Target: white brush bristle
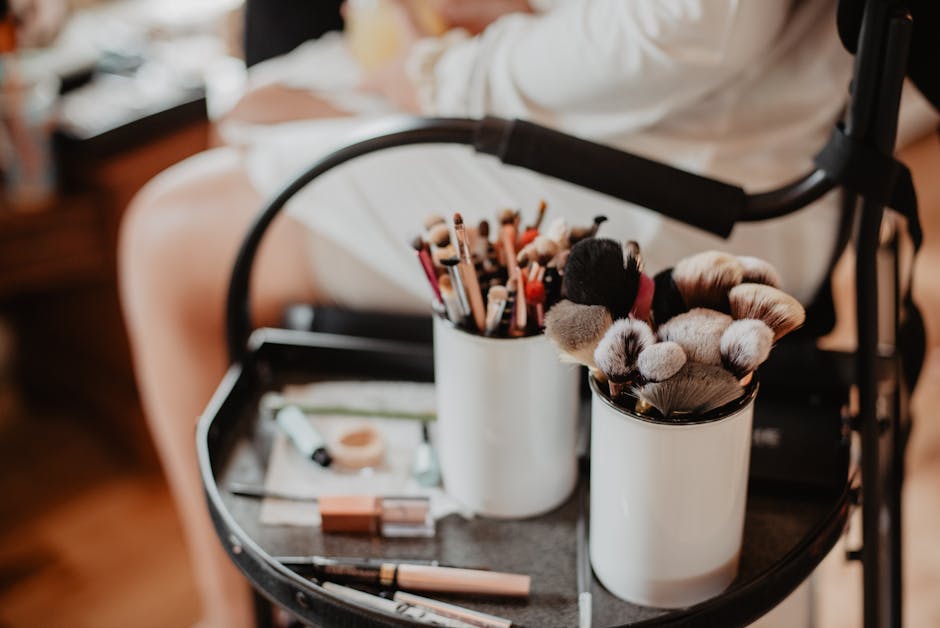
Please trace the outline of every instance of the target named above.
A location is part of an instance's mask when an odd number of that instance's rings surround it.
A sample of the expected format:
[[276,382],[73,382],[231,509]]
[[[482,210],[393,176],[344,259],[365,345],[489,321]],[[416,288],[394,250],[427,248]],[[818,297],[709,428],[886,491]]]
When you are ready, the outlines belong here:
[[673,269],[672,277],[677,289],[682,296],[688,308],[702,307],[724,311],[727,307],[727,294],[732,287],[740,284],[743,278],[743,267],[735,256],[717,251],[707,251],[680,260]]
[[580,305],[567,300],[562,300],[553,306],[545,315],[545,334],[562,352],[568,354],[580,363],[593,367],[593,353],[598,343],[613,322],[609,312],[605,307],[597,305]]
[[678,418],[678,415],[700,415],[731,402],[740,397],[744,390],[735,377],[721,367],[687,362],[678,373],[666,381],[646,384],[634,391],[639,398],[654,407],[666,418]]
[[674,342],[668,341],[652,344],[640,353],[637,360],[637,368],[644,379],[650,382],[662,382],[674,376],[686,363],[687,357],[681,346]]
[[742,266],[744,272],[743,275],[742,283],[755,283],[767,285],[780,289],[781,279],[777,271],[771,264],[760,258],[749,256],[738,256],[738,260]]
[[450,231],[446,223],[440,223],[433,226],[428,233],[428,241],[432,244],[439,247],[446,246],[450,241]]
[[771,286],[760,284],[748,283],[737,286],[730,291],[729,298],[732,316],[736,319],[757,319],[762,321],[773,330],[775,341],[802,325],[805,320],[805,311],[803,307],[795,298],[784,292]]
[[594,351],[594,360],[599,369],[605,373],[609,379],[622,381],[631,378],[636,368],[636,362],[640,353],[655,342],[655,337],[648,324],[642,321],[626,318],[615,321],[606,332]]
[[762,321],[754,319],[743,319],[732,322],[721,337],[721,351],[722,363],[731,373],[740,378],[756,370],[768,357],[772,347],[774,334],[772,330]]
[[703,308],[696,308],[675,316],[661,326],[657,331],[660,340],[675,342],[682,348],[690,361],[706,364],[721,365],[720,340],[722,335],[732,321],[731,317],[720,312]]

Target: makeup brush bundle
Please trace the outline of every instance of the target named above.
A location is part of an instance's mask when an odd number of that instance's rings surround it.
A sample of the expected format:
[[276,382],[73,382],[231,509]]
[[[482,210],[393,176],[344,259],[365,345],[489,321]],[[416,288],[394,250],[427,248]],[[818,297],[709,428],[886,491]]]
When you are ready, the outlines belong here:
[[598,215],[590,226],[569,228],[563,219],[557,218],[541,229],[547,207],[543,200],[538,208],[533,222],[523,226],[520,212],[508,209],[499,212],[496,230],[484,219],[474,226],[467,224],[459,213],[454,214],[452,226],[439,214],[425,218],[423,234],[416,236],[411,242],[433,293],[434,309],[465,331],[492,337],[519,337],[541,333],[545,322],[545,313],[561,299],[563,274],[571,245],[594,237],[606,217]]
[[679,421],[700,417],[744,396],[754,371],[767,359],[773,343],[802,324],[806,314],[798,301],[778,288],[781,280],[773,267],[763,260],[710,251],[684,258],[673,267],[651,277],[645,274],[638,244],[631,241],[624,245],[611,239],[589,238],[571,246],[563,276],[562,299],[546,314],[545,331],[567,360],[586,365],[597,382],[607,385],[612,401],[626,409],[655,418]]

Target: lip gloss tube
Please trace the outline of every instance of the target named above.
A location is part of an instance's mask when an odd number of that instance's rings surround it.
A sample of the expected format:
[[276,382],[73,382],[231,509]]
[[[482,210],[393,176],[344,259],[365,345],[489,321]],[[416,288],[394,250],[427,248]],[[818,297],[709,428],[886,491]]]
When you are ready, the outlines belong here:
[[433,537],[435,533],[434,519],[430,509],[429,499],[425,497],[379,497],[368,495],[343,495],[327,496],[318,497],[318,507],[322,521],[321,526],[324,533],[342,532],[372,534],[392,538]]

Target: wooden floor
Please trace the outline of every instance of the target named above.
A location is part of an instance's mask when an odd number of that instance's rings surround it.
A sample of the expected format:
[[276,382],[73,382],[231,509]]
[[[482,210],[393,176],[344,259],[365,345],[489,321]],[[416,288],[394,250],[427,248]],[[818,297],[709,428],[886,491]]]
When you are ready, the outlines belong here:
[[190,626],[198,619],[198,605],[176,515],[162,478],[154,472],[148,474],[126,468],[82,425],[83,417],[59,416],[7,417],[0,430],[0,533],[0,626],[22,627],[105,628],[115,627],[158,628]]

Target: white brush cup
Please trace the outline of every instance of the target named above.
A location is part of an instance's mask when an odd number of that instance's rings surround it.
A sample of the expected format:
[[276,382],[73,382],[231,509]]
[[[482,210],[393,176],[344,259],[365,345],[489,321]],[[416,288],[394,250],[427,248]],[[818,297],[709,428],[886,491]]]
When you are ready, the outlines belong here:
[[489,338],[464,332],[440,317],[434,317],[434,352],[436,388],[438,401],[437,444],[445,490],[464,506],[481,515],[498,518],[525,518],[545,513],[562,504],[573,490],[577,477],[576,442],[580,370],[576,366],[561,363],[555,348],[544,335],[520,338]]
[[632,413],[614,405],[592,378],[591,490],[590,497],[590,558],[596,577],[611,593],[631,603],[662,608],[688,607],[721,593],[737,576],[745,513],[754,400],[758,386],[752,385],[745,396],[714,417],[701,422],[679,423],[658,422]]

